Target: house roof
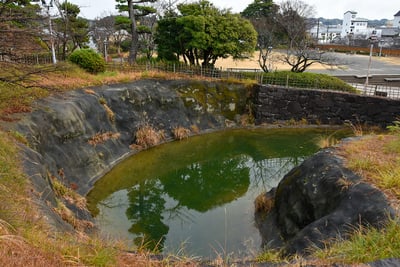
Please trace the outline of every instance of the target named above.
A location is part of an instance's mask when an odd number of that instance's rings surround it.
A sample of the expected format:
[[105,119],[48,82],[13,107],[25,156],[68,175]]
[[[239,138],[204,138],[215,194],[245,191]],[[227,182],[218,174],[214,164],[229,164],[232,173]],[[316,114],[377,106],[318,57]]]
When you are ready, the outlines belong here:
[[347,11],[343,14],[349,13],[356,14],[358,13],[354,11],[349,11],[351,10]]
[[399,11],[394,15],[395,17],[400,16],[400,11]]
[[381,35],[384,36],[390,36],[395,37],[393,36],[398,36],[399,33],[397,28],[381,28],[382,32]]

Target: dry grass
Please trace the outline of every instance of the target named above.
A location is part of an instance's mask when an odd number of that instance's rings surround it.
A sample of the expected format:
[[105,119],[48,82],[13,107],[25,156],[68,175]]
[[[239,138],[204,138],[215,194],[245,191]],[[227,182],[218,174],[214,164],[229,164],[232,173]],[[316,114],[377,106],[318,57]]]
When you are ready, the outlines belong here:
[[189,137],[191,130],[180,126],[173,128],[173,134],[175,139],[177,140],[181,140]]
[[115,120],[115,114],[110,107],[106,104],[102,104],[102,105],[105,110],[107,114],[108,119],[112,122],[116,121]]
[[55,266],[67,266],[62,257],[56,249],[54,252],[44,251],[30,244],[24,239],[19,236],[15,235],[2,235],[0,238],[0,266],[28,266],[32,267]]
[[111,139],[116,139],[120,138],[120,133],[106,132],[104,133],[98,133],[91,137],[88,141],[89,144],[94,146],[105,143],[107,141]]
[[363,136],[363,126],[359,123],[354,124],[350,121],[345,121],[345,125],[346,123],[350,128],[355,136]]
[[255,208],[255,212],[268,213],[271,211],[274,205],[274,198],[272,197],[268,197],[266,193],[261,193],[263,194],[258,195],[255,200],[254,202]]
[[148,124],[146,124],[139,128],[135,134],[136,142],[137,145],[143,148],[148,148],[156,145],[160,143],[164,140],[165,140],[165,135],[163,131],[156,131],[153,127]]
[[96,95],[95,91],[91,89],[86,89],[83,91],[87,94],[94,95]]
[[338,142],[338,140],[333,136],[335,135],[330,135],[326,136],[321,136],[317,138],[316,143],[319,148],[326,148],[331,147],[337,144]]
[[400,150],[396,149],[396,150],[393,149],[399,141],[400,136],[390,135],[372,135],[344,145],[340,149],[340,154],[346,158],[346,166],[356,172],[367,181],[373,184],[383,191],[395,207],[400,208],[400,169],[399,164],[400,154]]

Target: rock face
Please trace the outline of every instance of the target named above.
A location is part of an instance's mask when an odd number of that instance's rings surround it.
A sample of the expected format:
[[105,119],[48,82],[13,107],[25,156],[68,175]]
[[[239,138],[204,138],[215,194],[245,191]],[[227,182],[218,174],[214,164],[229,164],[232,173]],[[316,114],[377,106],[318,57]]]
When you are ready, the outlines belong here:
[[[93,185],[95,181],[119,161],[132,153],[130,145],[135,143],[135,132],[146,124],[158,131],[162,131],[166,140],[173,138],[173,127],[195,128],[199,131],[224,128],[227,122],[232,122],[236,115],[246,113],[247,89],[241,85],[192,81],[169,81],[141,80],[135,82],[74,91],[44,99],[37,103],[35,111],[17,125],[16,130],[28,138],[30,148],[25,148],[25,171],[31,178],[40,198],[38,202],[42,203],[50,221],[59,229],[68,229],[69,227],[50,211],[57,205],[53,179],[57,179],[80,194],[85,195]],[[89,220],[91,214],[72,206],[68,206],[78,218]],[[217,97],[226,99],[224,101],[213,101]]]
[[382,192],[368,184],[361,181],[360,177],[343,167],[342,159],[336,154],[334,149],[325,149],[317,153],[312,157],[306,160],[299,166],[292,169],[272,192],[274,199],[274,206],[271,212],[267,214],[260,212],[256,213],[256,222],[263,239],[263,246],[271,248],[282,248],[285,254],[307,254],[308,250],[314,246],[322,248],[327,240],[338,237],[345,237],[348,232],[359,225],[368,225],[376,227],[380,227],[394,212],[388,203]]

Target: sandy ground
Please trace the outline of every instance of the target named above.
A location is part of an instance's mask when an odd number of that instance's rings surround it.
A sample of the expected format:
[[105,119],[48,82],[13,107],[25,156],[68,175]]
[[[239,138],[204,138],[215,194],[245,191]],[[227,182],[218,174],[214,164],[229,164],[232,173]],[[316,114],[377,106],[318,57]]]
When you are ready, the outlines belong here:
[[[218,59],[215,65],[216,67],[225,69],[228,68],[241,68],[256,69],[260,69],[258,61],[258,57],[259,53],[255,52],[252,57],[247,59],[235,60],[231,57],[224,59]],[[274,52],[270,55],[273,59],[273,70],[290,70],[290,66],[280,60],[282,54],[278,52]],[[378,60],[392,64],[400,66],[400,57],[374,57],[374,60]],[[326,69],[326,67],[318,63],[315,63],[308,68],[316,70],[321,69]]]

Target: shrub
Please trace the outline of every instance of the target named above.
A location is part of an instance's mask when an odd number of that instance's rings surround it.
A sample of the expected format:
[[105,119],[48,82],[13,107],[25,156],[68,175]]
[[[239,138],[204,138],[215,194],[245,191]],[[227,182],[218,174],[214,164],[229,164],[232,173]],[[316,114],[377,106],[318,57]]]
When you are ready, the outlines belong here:
[[106,66],[104,58],[99,54],[97,53],[92,49],[78,49],[80,50],[76,50],[69,56],[69,60],[89,72],[93,73],[104,72]]
[[325,89],[343,91],[355,93],[356,89],[351,86],[338,78],[328,75],[324,74],[310,73],[296,73],[288,71],[279,71],[277,72],[264,73],[263,78],[263,82],[268,84],[286,86],[302,88],[306,88]]

